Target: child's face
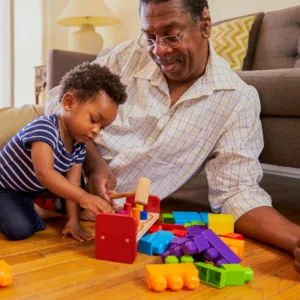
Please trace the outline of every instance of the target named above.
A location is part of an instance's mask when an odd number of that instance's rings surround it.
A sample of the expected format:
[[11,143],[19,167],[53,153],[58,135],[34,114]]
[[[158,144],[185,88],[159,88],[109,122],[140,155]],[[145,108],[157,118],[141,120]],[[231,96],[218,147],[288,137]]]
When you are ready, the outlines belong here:
[[90,99],[83,103],[78,102],[72,94],[66,94],[62,100],[62,104],[65,112],[64,115],[65,122],[69,133],[73,139],[79,142],[86,142],[95,139],[99,133],[101,129],[107,126],[112,123],[115,119],[117,114],[117,106],[109,97],[109,96],[102,92],[92,99]]

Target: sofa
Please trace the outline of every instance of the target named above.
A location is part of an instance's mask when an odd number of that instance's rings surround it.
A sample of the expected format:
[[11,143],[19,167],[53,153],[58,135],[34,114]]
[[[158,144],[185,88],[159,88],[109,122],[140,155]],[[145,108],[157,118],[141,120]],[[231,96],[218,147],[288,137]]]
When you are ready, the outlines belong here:
[[[266,13],[257,13],[249,37],[248,49],[243,64],[243,70],[237,73],[243,80],[257,89],[260,97],[262,107],[261,118],[264,134],[265,147],[260,157],[262,163],[296,168],[300,168],[300,130],[296,130],[300,127],[300,6]],[[91,61],[95,59],[95,55],[53,49],[49,51],[47,65],[47,91],[58,85],[63,75],[75,66],[85,61]],[[43,106],[29,105],[20,109],[10,108],[0,111],[0,120],[5,123],[3,113],[8,120],[14,119],[19,121],[13,124],[13,130],[7,131],[2,125],[0,131],[0,150],[12,133],[24,126],[29,119],[43,113]],[[111,49],[105,49],[98,55],[103,55]],[[25,117],[24,110],[29,110]]]

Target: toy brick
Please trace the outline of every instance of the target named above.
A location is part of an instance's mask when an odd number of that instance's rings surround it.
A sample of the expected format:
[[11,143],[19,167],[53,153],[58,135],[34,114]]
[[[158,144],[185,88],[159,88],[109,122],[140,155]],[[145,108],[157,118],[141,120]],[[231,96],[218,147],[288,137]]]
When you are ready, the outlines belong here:
[[240,266],[242,265],[236,264],[223,264],[221,268],[223,269],[227,272],[226,281],[226,286],[238,286],[243,285],[247,282],[251,281],[253,279],[254,275],[253,271],[251,268],[245,267]]
[[232,239],[230,238],[220,237],[221,240],[234,252],[237,256],[241,258],[244,254],[244,240]]
[[146,254],[151,255],[155,254],[160,255],[169,247],[170,242],[174,236],[174,234],[173,233],[161,230],[143,237],[139,240],[138,247],[138,251]]
[[11,266],[4,261],[5,260],[0,260],[0,287],[5,287],[9,286],[12,282],[13,278],[13,275],[11,270]]
[[160,225],[154,225],[149,229],[148,233],[150,233],[148,234],[156,232],[160,230],[162,230],[162,226]]
[[180,262],[181,263],[194,263],[194,258],[192,256],[188,255],[183,255],[182,257],[181,255]]
[[228,234],[223,234],[220,236],[227,238],[235,239],[240,240],[244,240],[244,238],[241,234],[235,233],[226,233]]
[[185,225],[179,224],[173,224],[175,225],[175,229],[178,230],[186,230],[184,226]]
[[140,214],[140,220],[147,220],[148,218],[148,212],[144,211],[141,211]]
[[189,221],[186,216],[185,212],[172,212],[173,216],[174,216],[175,224],[180,224],[184,225],[185,223],[189,222]]
[[194,264],[197,269],[198,268],[200,281],[207,284],[217,288],[221,288],[225,287],[227,274],[225,270],[221,268],[218,268],[210,264],[207,264],[202,262],[198,262]]
[[167,256],[165,259],[165,264],[177,264],[179,263],[179,259],[175,256],[173,255],[169,255],[171,256]]
[[171,214],[162,214],[163,223],[166,224],[174,224],[174,216]]
[[205,222],[201,221],[191,221],[191,226],[199,225],[200,226],[205,226]]
[[146,281],[149,288],[158,291],[162,291],[169,288],[175,291],[186,287],[189,289],[196,289],[199,285],[199,272],[197,268],[192,264],[187,263],[183,264],[164,264],[146,265]]
[[175,224],[162,224],[161,227],[162,225],[162,230],[171,231],[175,230]]
[[187,218],[189,222],[198,221],[202,221],[202,219],[200,215],[198,214],[200,213],[194,212],[185,212],[186,218]]
[[187,255],[194,255],[202,252],[209,248],[209,245],[205,237],[201,235],[198,235],[196,236],[185,243],[182,247],[182,252]]
[[202,232],[202,235],[206,238],[210,245],[214,247],[219,253],[221,257],[227,261],[232,264],[236,264],[240,263],[241,259],[221,240],[211,229],[210,229],[207,230]]
[[234,219],[232,215],[226,214],[208,214],[208,228],[213,230],[217,235],[220,235],[234,232]]
[[176,229],[172,231],[176,237],[178,237],[183,238],[188,232],[185,230],[180,230]]
[[184,228],[190,227],[192,225],[190,224],[192,223],[188,222],[183,224],[184,226]]
[[175,245],[180,245],[188,241],[190,239],[184,238],[175,237],[170,241],[170,245],[169,246],[171,247]]
[[200,234],[204,231],[208,229],[207,228],[202,226],[197,225],[193,225],[195,226],[192,226],[188,228],[187,229],[188,232],[190,236],[195,236]]
[[206,227],[208,224],[208,214],[210,213],[206,212],[200,212],[199,214],[201,217],[203,222],[205,222]]

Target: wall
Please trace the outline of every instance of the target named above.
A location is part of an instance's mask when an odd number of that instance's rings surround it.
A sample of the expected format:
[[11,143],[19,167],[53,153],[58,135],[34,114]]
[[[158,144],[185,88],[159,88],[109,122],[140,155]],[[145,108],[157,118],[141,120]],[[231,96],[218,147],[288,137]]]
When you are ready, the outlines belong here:
[[34,82],[34,66],[40,65],[42,60],[42,13],[42,4],[41,0],[14,0],[14,69],[14,105],[19,106],[26,103],[34,103],[35,99]]

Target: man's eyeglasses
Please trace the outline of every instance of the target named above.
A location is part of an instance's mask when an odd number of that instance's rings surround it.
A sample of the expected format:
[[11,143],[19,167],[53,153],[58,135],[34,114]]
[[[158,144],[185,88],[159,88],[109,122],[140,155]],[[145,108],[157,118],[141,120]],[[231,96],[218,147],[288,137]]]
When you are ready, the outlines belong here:
[[[158,41],[159,44],[163,47],[169,47],[173,49],[180,47],[181,43],[181,38],[185,31],[189,28],[196,18],[196,17],[192,19],[186,27],[181,33],[177,35],[173,35],[161,37]],[[148,39],[144,38],[143,37],[144,33],[142,33],[138,41],[139,45],[142,47],[143,47],[141,42],[143,38],[145,41],[148,49],[148,50],[152,50],[154,47],[156,43],[156,40],[152,39]]]

